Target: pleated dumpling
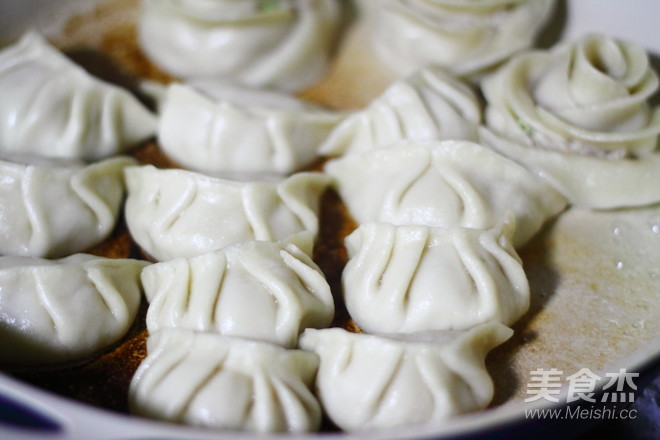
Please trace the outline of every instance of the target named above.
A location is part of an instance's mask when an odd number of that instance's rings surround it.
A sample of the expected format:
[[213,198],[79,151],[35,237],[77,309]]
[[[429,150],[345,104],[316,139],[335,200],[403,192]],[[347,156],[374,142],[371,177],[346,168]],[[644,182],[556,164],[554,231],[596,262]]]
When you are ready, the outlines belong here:
[[366,223],[358,227],[345,241],[349,259],[342,276],[342,289],[348,312],[361,329],[369,333],[408,333],[433,330],[463,330],[488,322],[499,322],[506,325],[512,325],[529,308],[529,286],[521,261],[511,243],[512,225],[489,230],[458,228],[435,228],[424,226],[397,226],[387,223]]
[[475,143],[464,141],[423,142],[402,142],[393,146],[335,159],[326,164],[325,171],[335,179],[337,188],[351,215],[358,223],[373,222],[386,222],[402,225],[420,225],[446,227],[465,227],[479,229],[490,229],[514,216],[516,227],[513,239],[515,248],[521,246],[537,233],[545,221],[561,212],[566,206],[565,198],[545,182],[537,178],[515,162]]
[[318,366],[318,356],[314,353],[298,350],[292,350],[264,342],[180,329],[167,328],[150,335],[147,340],[148,355],[134,375],[129,392],[130,409],[134,414],[179,423],[237,431],[270,432],[304,432],[317,430],[321,422],[321,410],[319,402],[311,391]]
[[93,77],[54,48],[39,34],[29,31],[17,43],[0,52],[0,151],[35,154],[42,156],[96,160],[123,152],[154,135],[156,130],[156,117],[126,90]]
[[149,57],[164,70],[180,78],[224,78],[250,86],[273,88],[291,91],[300,90],[317,82],[325,75],[342,14],[339,0],[276,0],[272,1],[252,0],[217,0],[211,1],[189,0],[142,0],[140,21],[138,27],[140,44]]
[[0,257],[0,363],[10,367],[41,366],[81,360],[113,344],[126,334],[136,317],[141,299],[140,273],[147,263],[143,261],[124,259],[109,259],[83,254],[78,254],[59,260],[48,260],[24,257]]
[[438,340],[417,341],[348,332],[340,328],[308,329],[302,334],[300,344],[303,349],[316,352],[321,358],[316,382],[319,398],[327,416],[344,431],[380,430],[397,427],[432,425],[458,414],[484,409],[491,401],[494,391],[493,382],[485,367],[484,360],[489,351],[507,340],[514,332],[501,324],[490,323],[479,326],[466,332],[452,332]]
[[475,92],[467,85],[447,73],[442,69],[430,67],[417,72],[402,80],[396,81],[390,86],[366,108],[355,112],[341,122],[321,148],[323,154],[333,156],[364,151],[387,146],[403,140],[421,141],[436,140],[478,140],[477,128],[481,121],[481,108]]
[[285,179],[273,182],[258,181],[242,182],[214,178],[190,171],[170,169],[164,170],[149,166],[126,168],[126,179],[128,194],[126,205],[126,219],[129,230],[135,241],[153,258],[162,261],[180,257],[192,257],[230,245],[249,240],[272,241],[295,241],[299,238],[315,237],[318,232],[318,214],[320,207],[320,198],[330,183],[329,178],[319,173],[299,173]]
[[162,328],[175,327],[201,331],[217,332],[229,336],[237,336],[261,340],[278,344],[291,348],[297,346],[299,332],[308,327],[324,327],[330,324],[334,315],[334,303],[330,288],[321,271],[308,255],[292,244],[250,241],[188,259],[180,258],[155,264],[145,269],[142,276],[146,297],[150,303],[147,314],[147,329],[152,333]]
[[360,0],[361,13],[367,17],[371,40],[375,49],[392,69],[405,74],[428,65],[442,66],[461,76],[475,75],[500,63],[516,52],[532,46],[536,37],[551,15],[556,0]]
[[644,49],[634,44],[601,35],[589,35],[577,40],[566,42],[552,49],[526,52],[514,58],[483,83],[483,90],[487,103],[486,120],[490,130],[482,130],[484,142],[546,179],[576,205],[592,208],[612,208],[644,205],[660,201],[660,107],[651,104],[650,99],[658,90],[659,80]]
[[160,108],[161,115],[158,132],[159,145],[168,156],[184,167],[209,174],[230,176],[236,174],[262,175],[267,174],[284,175],[297,171],[318,159],[319,147],[342,117],[337,114],[300,102],[292,103],[293,98],[267,91],[249,90],[236,86],[224,93],[217,87],[213,98],[189,85],[175,84],[169,87]]
[[57,258],[88,250],[108,237],[116,226],[120,214],[125,193],[123,171],[127,166],[136,164],[133,159],[125,157],[109,159],[90,165],[86,165],[76,162],[34,159],[22,158],[25,162],[0,161],[0,254],[9,255]]

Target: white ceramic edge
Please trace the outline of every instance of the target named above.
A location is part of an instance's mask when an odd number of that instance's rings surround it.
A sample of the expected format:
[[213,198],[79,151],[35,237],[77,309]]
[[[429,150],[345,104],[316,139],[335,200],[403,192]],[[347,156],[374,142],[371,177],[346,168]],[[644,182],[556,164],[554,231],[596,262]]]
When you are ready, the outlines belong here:
[[[48,439],[59,440],[87,439],[112,440],[143,438],[204,440],[209,439],[263,439],[264,435],[200,429],[137,418],[93,407],[58,396],[15,380],[0,372],[0,393],[51,417],[61,423],[65,429],[57,435],[47,435]],[[660,14],[660,0],[631,0],[625,3],[619,0],[567,0],[569,13],[562,35],[562,39],[572,39],[588,33],[598,32],[635,42],[654,54],[660,54],[660,26],[656,23]],[[458,434],[473,434],[525,420],[524,410],[557,406],[549,402],[541,402],[536,404],[507,404],[494,409],[449,420],[440,425],[430,427],[356,433],[299,435],[285,434],[286,438],[313,439],[391,439],[438,438]],[[16,38],[26,27],[26,20],[47,34],[56,33],[73,11],[87,10],[106,0],[20,0],[0,0],[0,41]],[[660,340],[642,347],[629,357],[612,363],[607,371],[616,371],[620,368],[625,368],[629,371],[638,371],[660,356]],[[10,438],[16,440],[35,439],[35,432],[0,426],[0,438]],[[276,438],[285,438],[276,434],[267,437]]]

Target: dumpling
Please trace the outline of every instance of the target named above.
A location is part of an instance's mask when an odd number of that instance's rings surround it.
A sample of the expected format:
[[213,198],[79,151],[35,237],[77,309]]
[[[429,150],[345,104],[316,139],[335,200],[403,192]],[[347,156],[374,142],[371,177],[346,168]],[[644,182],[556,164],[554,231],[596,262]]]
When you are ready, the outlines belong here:
[[487,125],[493,133],[483,130],[483,141],[542,176],[577,205],[594,208],[610,208],[649,204],[660,200],[660,156],[658,152],[660,128],[660,107],[653,108],[648,100],[658,89],[658,76],[652,69],[648,56],[640,46],[600,35],[588,35],[578,40],[567,42],[549,51],[533,51],[517,56],[484,82],[483,89],[487,102]]
[[271,174],[285,175],[301,169],[319,158],[319,147],[340,120],[340,115],[301,103],[294,108],[289,97],[279,99],[274,92],[263,92],[236,87],[232,94],[213,99],[190,86],[175,83],[169,87],[160,109],[161,115],[158,131],[159,144],[168,156],[184,167],[209,174],[230,176],[234,174],[264,175]]
[[108,237],[117,224],[125,194],[123,171],[128,166],[136,163],[133,159],[125,157],[109,159],[90,165],[85,165],[77,162],[48,160],[22,157],[23,162],[0,161],[0,254],[7,255],[57,258],[88,250]]
[[149,166],[127,168],[125,173],[128,192],[126,207],[126,221],[130,232],[135,241],[153,258],[162,261],[180,257],[192,257],[236,243],[249,240],[272,241],[296,241],[303,238],[317,235],[320,198],[330,183],[329,178],[319,173],[299,173],[280,181],[272,182],[259,181],[243,182],[224,180],[185,170],[159,169]]
[[39,34],[29,31],[16,44],[0,51],[0,94],[3,98],[0,104],[0,151],[54,157],[96,160],[122,152],[153,136],[156,130],[156,117],[127,91],[93,77],[54,48]]
[[318,366],[318,356],[314,353],[298,350],[292,350],[264,342],[180,329],[167,328],[150,335],[147,340],[148,355],[134,375],[129,392],[130,409],[134,414],[179,423],[230,430],[261,432],[304,432],[317,430],[321,422],[321,411],[319,402],[311,391]]
[[298,336],[303,329],[309,327],[326,327],[330,324],[334,315],[334,303],[330,288],[321,271],[308,255],[293,245],[270,242],[249,241],[188,259],[180,258],[152,265],[143,271],[142,278],[146,296],[150,303],[147,314],[147,329],[152,333],[162,328],[173,327],[202,331],[213,331],[229,336],[239,336],[275,343],[291,348],[297,346]]
[[548,184],[532,175],[518,164],[475,143],[464,141],[442,141],[438,142],[402,142],[393,146],[335,159],[326,164],[325,171],[334,178],[338,191],[356,223],[386,222],[402,225],[422,225],[440,227],[465,227],[479,229],[491,229],[513,216],[516,226],[513,242],[517,249],[537,233],[546,220],[560,213],[566,207],[566,200]]
[[519,50],[530,47],[550,16],[555,0],[381,0],[377,2],[372,0],[360,0],[361,13],[367,17],[373,46],[392,69],[405,75],[415,70],[431,65],[443,66],[459,76],[475,75],[501,62]]
[[317,82],[325,75],[342,14],[339,0],[309,0],[305,1],[285,0],[264,1],[256,0],[216,0],[212,2],[200,0],[142,0],[141,15],[138,28],[141,47],[152,60],[166,71],[180,78],[225,78],[251,86],[275,88],[289,91],[300,90]]
[[488,352],[508,339],[513,332],[510,328],[491,322],[465,332],[457,332],[443,340],[412,341],[393,337],[351,333],[340,328],[322,329],[308,329],[302,334],[300,344],[303,349],[316,352],[321,358],[316,382],[319,398],[326,413],[333,422],[346,431],[380,430],[413,425],[422,426],[441,422],[451,416],[485,408],[493,398],[494,386],[483,362]]
[[368,223],[359,226],[345,241],[349,259],[342,276],[343,295],[348,312],[361,329],[369,333],[407,333],[434,330],[468,329],[486,322],[498,322],[510,326],[529,308],[529,285],[519,257],[511,244],[512,225],[486,231],[461,228],[433,228],[425,226],[397,226],[386,223]]
[[496,151],[518,162],[542,178],[567,198],[572,205],[584,208],[601,209],[610,209],[641,206],[654,204],[660,201],[660,155],[656,152],[642,158],[632,158],[610,159],[594,156],[573,154],[525,146],[521,143],[507,139],[484,128],[480,142],[491,147]]
[[142,294],[140,274],[147,262],[127,259],[110,259],[81,254],[77,254],[60,260],[48,260],[24,257],[0,257],[0,363],[10,367],[36,366],[69,362],[81,360],[113,344],[126,334],[136,317]]
[[589,35],[578,40],[567,42],[549,51],[531,51],[518,55],[482,84],[488,105],[487,112],[489,126],[495,131],[527,146],[556,151],[615,159],[625,157],[643,157],[657,148],[660,131],[660,110],[650,106],[648,100],[658,89],[658,76],[653,70],[648,56],[642,47],[601,35]]
[[478,140],[477,128],[481,121],[481,109],[475,93],[465,84],[438,68],[426,68],[405,79],[395,82],[366,108],[354,113],[341,122],[321,148],[323,154],[333,156],[369,150],[390,145],[403,140],[423,141],[434,140]]

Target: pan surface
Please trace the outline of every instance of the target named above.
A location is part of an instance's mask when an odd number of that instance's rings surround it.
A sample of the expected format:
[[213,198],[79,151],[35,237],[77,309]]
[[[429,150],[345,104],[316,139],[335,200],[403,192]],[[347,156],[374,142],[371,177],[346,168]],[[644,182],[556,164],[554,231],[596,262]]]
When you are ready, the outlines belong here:
[[[494,402],[485,412],[455,418],[437,426],[361,434],[359,438],[441,438],[459,434],[479,436],[507,426],[520,426],[530,421],[524,410],[562,407],[566,400],[525,402],[534,370],[555,369],[561,371],[564,378],[586,368],[604,378],[610,373],[640,371],[658,360],[660,347],[660,205],[641,208],[598,212],[572,208],[551,223],[520,252],[530,283],[532,298],[530,311],[514,326],[515,334],[509,341],[492,352],[487,361],[496,386]],[[40,433],[48,433],[55,438],[180,438],[193,439],[268,438],[272,436],[213,432],[140,419],[54,394],[0,374],[0,422],[21,414],[24,426],[0,424],[0,438],[33,438]],[[19,2],[0,0],[0,42],[9,42],[30,26],[41,30],[57,45],[66,50],[84,44],[109,56],[131,72],[142,71],[131,55],[135,48],[136,0],[82,1],[23,0]],[[541,40],[544,46],[592,32],[599,32],[637,42],[647,49],[657,61],[660,49],[656,20],[660,15],[660,2],[649,0],[624,3],[617,0],[575,0],[559,3],[552,24]],[[304,97],[337,109],[359,109],[385,89],[394,77],[366,46],[363,28],[357,23],[348,30],[328,78],[304,93]],[[352,434],[324,433],[300,438],[353,438]],[[120,44],[132,46],[127,54]]]

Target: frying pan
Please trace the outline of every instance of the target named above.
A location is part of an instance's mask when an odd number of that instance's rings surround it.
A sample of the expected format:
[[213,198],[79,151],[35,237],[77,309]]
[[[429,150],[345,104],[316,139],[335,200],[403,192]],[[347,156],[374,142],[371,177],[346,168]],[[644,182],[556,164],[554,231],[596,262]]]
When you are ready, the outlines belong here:
[[[332,433],[296,435],[300,439],[407,438],[487,437],[553,437],[559,434],[568,437],[576,435],[597,421],[595,417],[579,420],[559,420],[531,419],[525,415],[525,410],[565,408],[565,404],[545,401],[525,402],[533,370],[555,368],[569,375],[585,367],[603,376],[622,370],[641,373],[638,384],[655,378],[660,352],[660,205],[641,208],[598,212],[572,208],[548,224],[538,236],[520,252],[530,282],[532,301],[529,313],[514,326],[515,336],[490,354],[487,363],[496,385],[496,393],[491,407],[482,412],[457,417],[437,425],[358,434]],[[280,436],[212,431],[137,418],[60,396],[0,373],[0,438],[24,439],[41,437],[60,439],[270,439]],[[105,29],[134,24],[137,0],[0,0],[0,43],[10,42],[28,28],[37,28],[63,47],[82,41],[94,46]],[[660,52],[657,19],[660,15],[660,1],[640,0],[625,3],[618,0],[574,0],[558,2],[553,20],[539,40],[540,45],[547,47],[560,40],[575,38],[590,32],[599,32],[636,42],[646,48],[655,60]],[[393,76],[365,46],[365,38],[359,25],[354,25],[347,33],[328,79],[306,92],[306,97],[336,108],[361,108],[393,81]],[[82,17],[72,29],[70,19],[74,16]],[[98,6],[104,14],[93,14]],[[559,402],[565,402],[566,390]]]

